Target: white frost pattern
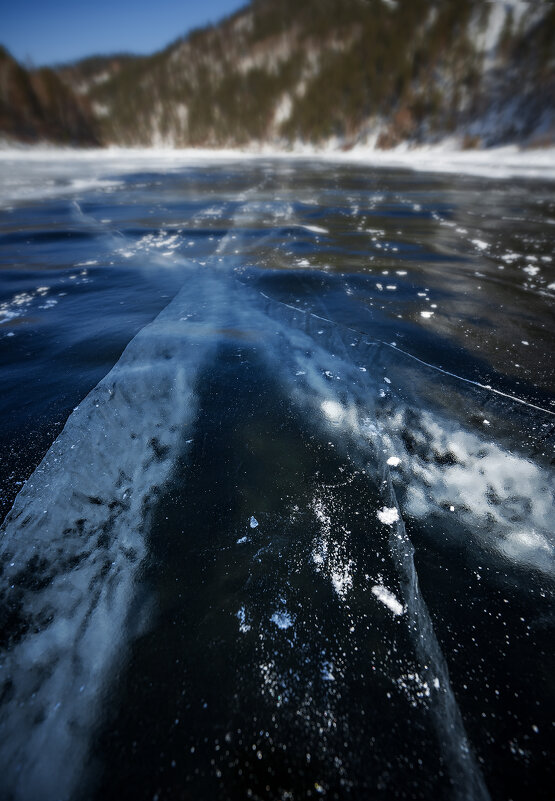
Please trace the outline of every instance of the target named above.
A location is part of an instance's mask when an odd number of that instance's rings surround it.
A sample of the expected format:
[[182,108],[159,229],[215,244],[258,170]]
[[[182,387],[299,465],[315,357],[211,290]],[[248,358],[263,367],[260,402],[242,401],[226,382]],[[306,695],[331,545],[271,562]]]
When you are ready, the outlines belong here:
[[[320,534],[313,540],[312,557],[317,571],[321,571],[328,576],[332,586],[337,595],[341,600],[345,600],[353,585],[353,573],[355,566],[354,561],[349,557],[346,539],[348,533],[343,526],[333,527],[331,513],[323,497],[315,497],[312,502],[312,509],[320,528]],[[333,501],[329,505],[333,507]]]

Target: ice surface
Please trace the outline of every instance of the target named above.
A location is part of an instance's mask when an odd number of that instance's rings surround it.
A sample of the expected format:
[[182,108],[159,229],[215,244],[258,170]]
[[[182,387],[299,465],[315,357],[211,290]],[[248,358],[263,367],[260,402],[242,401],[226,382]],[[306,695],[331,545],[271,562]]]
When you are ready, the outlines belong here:
[[[203,272],[131,343],[119,363],[80,406],[20,495],[5,525],[3,551],[13,589],[19,599],[22,621],[42,621],[37,631],[29,630],[5,657],[4,669],[13,679],[13,698],[4,704],[4,774],[19,799],[32,798],[40,785],[45,799],[70,790],[85,758],[97,700],[110,670],[142,623],[135,607],[134,580],[147,551],[148,512],[172,468],[179,443],[189,434],[196,415],[195,379],[223,331],[245,331],[299,410],[380,483],[385,470],[386,491],[377,517],[388,526],[390,549],[404,589],[402,599],[380,583],[372,586],[372,594],[408,627],[419,656],[418,670],[399,678],[401,688],[414,699],[431,704],[447,766],[463,797],[487,798],[478,768],[473,761],[444,662],[418,584],[411,551],[388,470],[393,465],[407,489],[402,502],[414,518],[424,518],[450,507],[456,498],[459,521],[501,559],[553,573],[552,506],[548,474],[526,457],[506,450],[443,412],[427,410],[428,392],[436,374],[419,364],[414,367],[426,380],[420,384],[410,374],[413,362],[399,349],[373,343],[322,319],[277,303],[237,283],[214,280]],[[356,566],[350,552],[348,532],[333,525],[333,497],[323,492],[311,502],[318,528],[312,546],[312,564],[328,581],[340,603],[347,603],[353,587]],[[268,616],[275,627],[286,632],[294,626],[294,616],[280,606]],[[395,396],[392,387],[422,388],[421,407]],[[45,586],[33,593],[25,592],[23,577],[40,570]],[[265,660],[260,672],[269,689],[275,687],[277,666]],[[240,633],[251,630],[247,608],[236,612]],[[387,398],[380,393],[386,368],[389,382]],[[408,451],[405,430],[420,446]],[[326,682],[338,671],[327,667]],[[515,514],[523,521],[515,535]],[[29,727],[22,726],[22,714],[29,717]],[[252,514],[250,529],[259,524]],[[448,460],[433,455],[453,454]],[[56,612],[45,618],[47,608]]]
[[[412,645],[414,664],[395,673],[395,686],[432,721],[442,762],[455,789],[453,798],[488,798],[458,707],[443,654],[421,591],[405,520],[422,524],[423,536],[434,537],[434,525],[463,548],[471,543],[498,569],[508,566],[524,586],[531,575],[555,577],[552,474],[541,456],[539,427],[549,415],[522,403],[522,429],[533,433],[518,448],[504,433],[519,404],[502,394],[423,363],[400,348],[332,322],[323,307],[319,315],[280,302],[219,270],[217,259],[245,246],[232,231],[220,241],[210,270],[194,270],[180,294],[155,321],[134,339],[115,368],[78,408],[18,498],[2,534],[7,600],[16,611],[14,646],[4,654],[4,672],[13,683],[2,705],[4,743],[1,766],[9,789],[17,799],[56,798],[71,794],[83,773],[100,698],[133,639],[149,624],[149,603],[140,593],[138,576],[147,556],[151,515],[186,444],[194,444],[193,430],[198,414],[198,381],[222,344],[231,341],[252,349],[321,447],[335,448],[376,489],[380,498],[368,510],[373,525],[364,547],[380,549],[393,566],[389,578],[368,577],[366,609],[378,608],[385,626],[396,626]],[[330,593],[340,624],[353,625],[351,606],[361,578],[349,527],[337,512],[336,490],[346,478],[339,474],[313,492],[306,512],[310,529],[305,565]],[[281,709],[288,704],[288,690],[295,680],[271,649],[256,664],[266,697]],[[291,640],[298,635],[299,610],[274,597],[259,602],[275,639]],[[259,628],[254,610],[237,599],[228,612],[233,637],[244,645]],[[337,687],[350,668],[328,652],[313,657],[316,676]],[[290,216],[289,203],[273,208],[247,200],[237,214],[246,227],[265,213],[276,220]],[[134,254],[174,253],[178,240],[162,233],[139,239]],[[265,508],[254,498],[241,510],[239,526],[259,527],[253,509],[267,521]],[[225,541],[234,558],[241,559],[251,547],[236,533]],[[331,728],[331,706],[310,713],[306,717]],[[251,575],[262,559],[263,553],[250,563]]]

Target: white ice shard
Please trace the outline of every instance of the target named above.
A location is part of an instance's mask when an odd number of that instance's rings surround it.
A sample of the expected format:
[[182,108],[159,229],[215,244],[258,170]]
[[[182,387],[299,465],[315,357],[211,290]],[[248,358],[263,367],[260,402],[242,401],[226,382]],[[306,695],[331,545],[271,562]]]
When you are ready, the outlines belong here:
[[142,622],[136,596],[135,580],[145,554],[150,514],[196,417],[196,378],[213,343],[206,315],[212,307],[212,287],[199,285],[195,291],[194,316],[184,323],[180,318],[192,308],[187,288],[131,342],[116,365],[69,417],[64,429],[18,496],[2,528],[1,557],[4,567],[1,602],[11,622],[11,642],[2,655],[2,681],[5,694],[2,706],[0,766],[3,788],[19,801],[50,800],[69,797],[81,772],[101,693],[113,665],[125,653],[127,642]]

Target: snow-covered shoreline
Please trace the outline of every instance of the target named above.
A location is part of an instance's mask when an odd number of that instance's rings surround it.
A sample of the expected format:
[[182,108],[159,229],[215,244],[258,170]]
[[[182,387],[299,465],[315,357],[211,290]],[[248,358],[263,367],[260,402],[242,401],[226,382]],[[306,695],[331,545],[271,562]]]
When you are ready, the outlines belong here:
[[396,167],[428,172],[453,173],[503,179],[516,177],[555,180],[555,147],[540,149],[519,149],[516,145],[480,150],[463,150],[445,146],[425,146],[411,149],[405,146],[392,150],[381,150],[360,148],[340,154],[340,160],[347,162],[363,162],[375,167]]
[[311,160],[339,163],[355,163],[377,168],[396,168],[427,172],[480,176],[497,179],[524,178],[555,180],[555,146],[543,148],[522,149],[515,145],[486,149],[463,150],[450,141],[437,145],[410,147],[405,144],[390,150],[380,150],[364,144],[345,151],[331,146],[320,148],[309,145],[303,145],[287,150],[264,145],[242,149],[220,149],[128,148],[114,147],[87,149],[41,145],[0,145],[0,163],[13,162],[54,162],[113,165],[125,171],[137,164],[154,164],[169,168],[192,162],[220,162],[242,160],[278,159]]

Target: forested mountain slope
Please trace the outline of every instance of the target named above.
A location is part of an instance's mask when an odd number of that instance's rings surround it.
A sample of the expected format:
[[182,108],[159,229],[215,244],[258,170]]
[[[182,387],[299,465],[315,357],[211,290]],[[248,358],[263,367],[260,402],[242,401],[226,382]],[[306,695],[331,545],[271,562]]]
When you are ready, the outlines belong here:
[[70,89],[92,105],[100,136],[104,144],[188,146],[241,146],[263,143],[284,147],[302,143],[348,147],[362,142],[388,148],[402,142],[434,142],[455,134],[464,146],[491,145],[512,142],[528,145],[551,144],[555,138],[555,4],[548,2],[461,0],[255,0],[217,25],[192,32],[151,57],[97,57],[57,70]]
[[94,145],[100,143],[100,134],[86,98],[79,98],[65,82],[51,69],[26,70],[16,62],[6,50],[0,46],[0,137],[27,142],[48,141],[66,144],[81,145]]

